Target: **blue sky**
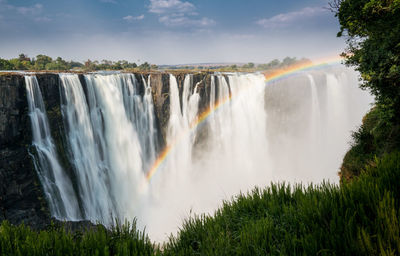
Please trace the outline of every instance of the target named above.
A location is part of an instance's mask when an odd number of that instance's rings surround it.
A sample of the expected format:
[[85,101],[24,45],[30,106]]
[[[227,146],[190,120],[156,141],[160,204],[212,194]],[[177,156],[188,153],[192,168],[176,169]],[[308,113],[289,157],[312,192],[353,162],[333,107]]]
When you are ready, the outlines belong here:
[[198,63],[209,62],[255,62],[260,63],[287,56],[317,58],[340,53],[345,46],[344,40],[336,37],[339,26],[334,15],[324,8],[328,5],[328,0],[165,0],[71,0],[67,1],[55,0],[0,0],[0,57],[7,58],[15,57],[21,52],[34,56],[41,53],[55,57],[60,56],[64,58],[82,61],[88,59],[108,59],[115,60],[124,59],[137,62],[147,61],[158,64]]

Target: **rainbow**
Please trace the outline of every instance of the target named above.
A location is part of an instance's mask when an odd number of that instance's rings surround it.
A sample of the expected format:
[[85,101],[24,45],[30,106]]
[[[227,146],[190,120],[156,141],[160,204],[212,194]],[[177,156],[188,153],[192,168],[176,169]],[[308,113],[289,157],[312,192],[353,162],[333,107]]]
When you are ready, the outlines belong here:
[[[184,136],[191,132],[198,126],[204,122],[210,115],[232,99],[232,95],[228,95],[230,96],[215,103],[214,107],[209,107],[199,115],[195,121],[191,123],[190,128],[187,132],[187,134],[182,134],[176,138],[169,144],[165,147],[156,160],[146,175],[146,180],[150,181],[164,161],[165,161],[171,151],[174,147],[180,140]],[[335,64],[339,64],[343,59],[339,56],[333,56],[335,57],[328,58],[321,60],[313,62],[308,62],[297,65],[291,66],[287,68],[278,70],[265,74],[265,84],[281,80],[297,74],[300,72],[313,69],[318,69]]]

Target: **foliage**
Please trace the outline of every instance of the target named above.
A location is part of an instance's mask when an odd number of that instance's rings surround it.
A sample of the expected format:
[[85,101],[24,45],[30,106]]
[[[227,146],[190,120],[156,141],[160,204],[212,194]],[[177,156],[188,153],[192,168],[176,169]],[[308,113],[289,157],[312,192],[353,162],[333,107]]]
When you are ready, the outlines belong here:
[[400,0],[381,1],[373,0],[335,0],[330,3],[331,9],[335,11],[341,26],[338,36],[346,36],[348,45],[346,52],[342,54],[346,59],[346,63],[355,67],[360,72],[362,79],[362,88],[369,89],[376,98],[376,106],[366,116],[361,127],[353,135],[353,142],[352,147],[346,155],[341,168],[341,179],[351,179],[372,163],[375,157],[380,157],[384,154],[400,149]]
[[118,70],[137,69],[141,71],[155,70],[158,69],[157,65],[151,64],[146,62],[138,66],[136,63],[131,63],[125,60],[121,60],[115,62],[107,60],[102,60],[100,64],[98,61],[87,60],[84,64],[74,61],[67,61],[59,57],[52,59],[51,57],[41,54],[37,55],[36,58],[30,58],[25,54],[20,54],[18,58],[7,60],[0,58],[0,70],[34,70],[38,71],[47,70],[56,70],[60,71],[77,70],[93,71],[100,70]]
[[47,65],[51,63],[53,61],[51,57],[45,55],[41,55],[41,54],[36,56],[36,60],[34,65],[34,69],[37,70],[45,70]]
[[336,1],[337,10],[336,14],[339,20],[341,27],[338,36],[346,35],[348,44],[347,50],[343,55],[347,58],[346,63],[355,66],[358,71],[360,71],[363,81],[362,87],[370,90],[376,96],[377,104],[383,106],[380,108],[387,110],[387,115],[391,115],[391,122],[400,123],[400,0],[343,0],[341,1]]
[[243,68],[246,69],[251,69],[255,67],[255,64],[251,62],[250,62],[247,64],[243,65]]
[[265,64],[259,64],[257,67],[258,70],[270,70],[283,68],[295,65],[310,63],[311,61],[305,58],[298,60],[294,57],[293,58],[289,57],[285,57],[282,61],[280,61],[277,59],[275,59]]
[[[400,255],[400,165],[400,0],[334,0],[330,6],[336,10],[341,27],[338,36],[347,36],[348,47],[344,54],[347,64],[355,66],[362,76],[362,87],[370,90],[376,96],[376,106],[366,115],[360,128],[353,135],[352,149],[346,154],[341,170],[342,182],[339,186],[326,183],[306,187],[299,185],[274,184],[264,189],[257,189],[246,195],[241,194],[232,201],[227,202],[212,216],[207,215],[195,216],[186,220],[178,235],[164,244],[162,251],[155,247],[143,233],[136,231],[136,225],[118,228],[108,231],[101,227],[81,233],[72,233],[62,228],[51,228],[45,231],[36,232],[24,226],[14,227],[4,221],[0,228],[0,255],[200,255]],[[31,60],[25,55],[20,55],[18,59],[0,60],[0,69],[50,69],[66,65],[61,58],[54,61],[43,56]],[[293,58],[285,58],[282,62],[275,60],[265,64],[248,63],[240,67],[236,65],[214,67],[224,71],[248,71],[273,69],[295,64],[297,60]],[[127,68],[128,62],[88,61],[84,64],[87,70]],[[151,64],[145,63],[139,66],[140,70],[152,69]],[[201,66],[197,69],[215,69]]]
[[85,232],[69,232],[66,228],[53,225],[46,230],[42,231],[35,231],[30,228],[23,225],[17,226],[12,226],[5,220],[0,227],[0,255],[22,255],[26,256],[59,255],[83,256],[90,255],[155,255],[159,253],[158,248],[154,246],[144,232],[138,232],[136,229],[136,221],[131,226],[128,222],[123,225],[118,225],[110,230],[106,230],[103,226],[99,225],[94,228],[86,230]]
[[382,105],[376,105],[363,119],[363,123],[357,131],[353,133],[353,140],[351,149],[346,154],[342,163],[340,175],[342,182],[344,179],[349,180],[358,176],[367,166],[373,164],[375,157],[379,158],[386,153],[400,150],[400,125],[391,123],[391,116],[387,116],[388,111],[386,109],[382,109]]
[[212,216],[206,215],[196,216],[186,220],[177,237],[172,237],[160,248],[151,243],[144,232],[137,232],[135,224],[118,225],[109,231],[100,225],[82,232],[72,232],[63,227],[52,226],[44,231],[34,231],[24,225],[12,226],[6,220],[0,227],[0,255],[400,255],[400,184],[398,180],[400,176],[400,152],[395,152],[378,159],[350,183],[344,182],[339,186],[327,183],[305,186],[300,185],[274,184],[264,189],[255,189],[247,195],[240,194],[232,201],[227,202]]
[[400,185],[397,181],[400,176],[400,153],[394,153],[374,162],[376,167],[370,167],[356,180],[350,183],[343,183],[340,187],[326,183],[317,186],[311,185],[306,188],[299,185],[293,187],[284,184],[272,185],[264,190],[258,189],[247,195],[241,195],[231,202],[225,202],[222,208],[217,211],[213,217],[207,215],[197,216],[188,220],[184,224],[177,237],[171,237],[169,243],[164,245],[164,255],[362,255],[398,255],[400,251],[399,221]]
[[0,70],[11,70],[13,69],[13,65],[7,60],[3,59],[0,58]]

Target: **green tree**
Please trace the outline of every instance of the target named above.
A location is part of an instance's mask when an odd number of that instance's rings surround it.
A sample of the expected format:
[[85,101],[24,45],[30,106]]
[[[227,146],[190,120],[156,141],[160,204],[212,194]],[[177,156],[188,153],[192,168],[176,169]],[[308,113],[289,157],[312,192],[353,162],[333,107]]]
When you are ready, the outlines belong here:
[[271,69],[271,67],[276,67],[280,65],[280,61],[277,59],[276,59],[272,60],[272,61],[268,63],[268,65]]
[[237,65],[235,64],[233,65],[231,65],[230,68],[232,70],[237,70]]
[[30,61],[28,62],[32,61],[30,59],[26,54],[22,53],[21,53],[18,58],[21,62],[26,61]]
[[250,69],[254,68],[255,66],[255,64],[251,62],[249,62],[249,63],[244,65],[243,68]]
[[13,67],[14,70],[27,70],[31,69],[31,65],[29,61],[23,60],[18,59],[20,58],[13,58],[15,59],[10,59],[9,62]]
[[53,61],[51,57],[45,55],[39,54],[41,55],[37,55],[36,58],[34,66],[35,71],[36,70],[45,70],[47,65]]
[[56,60],[49,63],[45,65],[46,70],[69,70],[70,68],[70,67],[67,62],[60,57],[59,56]]
[[97,69],[96,64],[92,61],[89,59],[84,63],[84,69],[89,71],[93,71]]
[[67,64],[69,65],[71,69],[78,68],[82,68],[84,65],[82,63],[74,61],[71,61]]
[[340,31],[337,36],[346,36],[348,47],[342,55],[346,58],[346,63],[355,67],[361,74],[362,78],[362,88],[366,88],[370,90],[375,97],[377,104],[383,111],[386,121],[393,122],[391,121],[400,122],[400,0],[336,0],[331,2],[331,6],[335,11],[340,23]]
[[144,63],[139,66],[140,71],[141,70],[150,70],[151,67],[149,63],[147,62]]
[[0,58],[0,70],[13,70],[14,68],[12,64],[7,60],[3,59]]
[[295,57],[291,58],[292,57],[287,57],[283,59],[281,63],[281,66],[289,66],[295,64],[297,61]]

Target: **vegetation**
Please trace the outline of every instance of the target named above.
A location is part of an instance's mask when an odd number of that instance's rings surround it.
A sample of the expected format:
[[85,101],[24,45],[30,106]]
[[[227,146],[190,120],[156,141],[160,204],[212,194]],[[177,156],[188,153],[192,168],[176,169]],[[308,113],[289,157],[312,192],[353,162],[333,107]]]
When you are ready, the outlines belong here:
[[352,149],[346,155],[341,170],[342,179],[351,179],[373,162],[374,157],[380,157],[385,154],[400,149],[400,40],[400,0],[387,1],[369,0],[335,0],[330,5],[338,18],[341,26],[338,36],[345,36],[349,45],[343,55],[346,59],[346,63],[353,66],[360,72],[362,79],[361,87],[370,90],[376,100],[376,105],[371,112],[364,119],[363,124],[358,131],[353,134],[354,140]]
[[[18,58],[14,58],[8,60],[0,58],[0,70],[21,70],[44,71],[86,71],[109,70],[144,71],[155,70],[160,68],[156,65],[145,62],[139,65],[123,60],[114,62],[109,60],[96,61],[88,60],[83,63],[72,61],[67,61],[59,57],[55,59],[45,55],[40,54],[33,58],[28,57],[26,54],[20,54]],[[173,70],[204,71],[233,72],[250,72],[271,70],[283,68],[293,65],[310,62],[308,59],[303,58],[298,60],[297,58],[287,57],[281,61],[275,59],[267,63],[257,65],[251,62],[243,65],[212,65],[172,66],[165,66],[166,69]]]
[[70,232],[64,227],[53,225],[44,231],[34,231],[30,228],[23,225],[17,226],[12,226],[5,220],[0,227],[0,255],[42,256],[45,255],[79,256],[98,255],[98,256],[107,255],[157,255],[159,250],[153,245],[145,234],[136,230],[135,222],[131,225],[127,223],[123,225],[118,225],[110,230],[106,230],[103,226],[99,225],[94,228],[86,230],[85,232]]
[[337,14],[341,27],[339,36],[345,35],[347,37],[348,47],[345,53],[343,53],[347,60],[347,64],[355,66],[362,76],[362,87],[369,89],[375,96],[378,104],[387,122],[399,122],[400,116],[400,0],[383,1],[373,0],[345,0],[341,1]]
[[227,202],[212,216],[200,216],[189,219],[185,222],[177,237],[171,237],[161,250],[152,244],[143,233],[135,231],[135,225],[118,228],[108,231],[101,226],[83,233],[71,233],[63,228],[51,228],[46,231],[36,232],[24,226],[13,227],[4,221],[0,228],[0,255],[7,255],[398,255],[400,251],[400,184],[397,180],[400,176],[400,153],[391,153],[378,160],[357,178],[349,183],[345,182],[339,186],[327,184],[305,187],[298,185],[293,188],[286,184],[274,185],[262,190],[258,189],[247,195],[241,195],[231,202]]
[[353,133],[353,139],[352,146],[345,156],[342,163],[340,175],[342,180],[350,180],[359,175],[366,167],[374,164],[375,158],[380,158],[386,153],[395,151],[400,149],[400,126],[399,124],[384,122],[384,110],[380,109],[380,105],[377,105],[363,118],[363,122],[361,126],[357,131]]
[[32,70],[36,71],[55,70],[59,71],[80,70],[86,71],[107,70],[133,70],[143,71],[153,69],[151,70],[157,69],[157,65],[152,65],[146,62],[138,66],[136,63],[131,63],[125,60],[115,62],[107,60],[102,60],[101,62],[88,60],[82,64],[82,63],[74,61],[66,61],[59,57],[52,59],[51,57],[41,54],[36,56],[36,58],[30,58],[25,54],[20,54],[18,58],[14,58],[9,60],[1,59],[0,57],[0,70]]
[[[161,250],[153,245],[143,233],[136,231],[135,226],[128,225],[108,231],[101,227],[82,233],[71,233],[62,228],[51,228],[46,231],[36,232],[24,226],[14,227],[4,221],[0,228],[0,251],[2,255],[220,255],[400,255],[400,149],[400,0],[335,0],[330,4],[339,19],[341,27],[338,36],[347,36],[348,48],[344,54],[347,64],[355,66],[362,76],[362,87],[370,90],[376,96],[376,105],[364,118],[362,126],[353,135],[353,144],[351,150],[346,154],[341,170],[341,185],[332,185],[327,183],[305,187],[300,185],[274,184],[264,189],[256,189],[248,195],[240,195],[231,202],[227,202],[212,216],[205,215],[192,217],[186,221],[176,237],[171,237]],[[8,66],[28,65],[28,60],[20,56],[18,61],[8,61],[0,60],[0,65]],[[282,65],[278,60],[265,64],[265,68]],[[243,69],[256,69],[254,64],[248,63]],[[231,70],[239,68],[232,65]]]
[[398,255],[400,251],[400,228],[399,223],[400,185],[398,181],[400,174],[400,153],[393,153],[375,161],[375,167],[370,167],[351,183],[344,183],[340,186],[325,184],[304,188],[298,185],[292,189],[288,184],[272,185],[264,190],[256,189],[248,195],[240,195],[232,202],[227,202],[212,216],[200,216],[187,220],[177,237],[172,237],[164,249],[164,255]]
[[231,65],[208,65],[174,66],[166,66],[167,69],[174,70],[178,69],[181,70],[204,71],[204,70],[222,72],[251,72],[272,70],[284,68],[291,66],[311,62],[307,58],[297,59],[294,57],[285,57],[282,61],[275,59],[267,63],[261,64],[257,64],[250,62],[246,64],[240,65],[235,64]]

